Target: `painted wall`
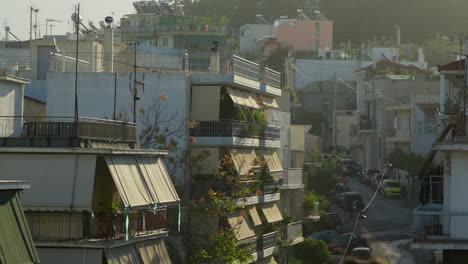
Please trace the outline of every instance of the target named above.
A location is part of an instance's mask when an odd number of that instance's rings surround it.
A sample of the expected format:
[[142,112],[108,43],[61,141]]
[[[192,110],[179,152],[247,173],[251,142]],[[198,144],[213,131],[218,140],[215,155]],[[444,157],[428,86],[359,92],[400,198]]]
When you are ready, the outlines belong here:
[[348,115],[340,114],[340,111],[337,111],[336,118],[336,129],[337,129],[336,133],[337,145],[340,146],[350,149],[351,143],[351,136],[352,126],[357,126],[357,116],[355,112],[356,111],[352,111],[346,112],[350,114]]
[[32,209],[65,210],[69,210],[72,199],[74,177],[76,172],[76,178],[74,204],[76,210],[85,210],[91,206],[93,188],[95,171],[96,155],[80,155],[72,154],[68,155],[52,154],[45,155],[39,154],[10,154],[0,154],[0,166],[2,169],[0,176],[0,180],[26,180],[31,182],[31,189],[26,189],[21,196],[22,203],[25,208]]
[[46,104],[44,103],[28,97],[24,97],[24,116],[27,121],[27,117],[34,117],[30,120],[34,121],[38,121],[43,119],[41,118],[35,118],[37,117],[41,117],[45,118],[46,112]]
[[423,111],[417,106],[413,106],[412,112],[411,133],[411,151],[419,154],[424,156],[428,154],[431,150],[432,144],[438,136],[437,131],[437,127],[434,128],[433,131],[429,131],[425,130],[425,116]]
[[191,94],[191,111],[190,116],[191,120],[202,121],[218,121],[220,113],[220,102],[221,86],[193,86]]
[[333,21],[300,20],[296,20],[295,23],[287,23],[275,22],[275,35],[278,42],[285,46],[290,46],[296,51],[317,51],[318,48],[323,49],[327,48],[331,49],[333,46]]
[[[144,73],[144,90],[142,86],[138,86],[138,95],[140,99],[137,103],[137,109],[143,109],[147,110],[154,105],[154,101],[164,95],[165,100],[161,100],[155,105],[161,107],[161,112],[171,114],[161,116],[161,120],[165,120],[170,119],[170,122],[166,122],[160,127],[174,130],[186,120],[189,116],[188,110],[189,93],[188,84],[185,74],[160,73]],[[78,105],[80,116],[100,118],[112,118],[114,106],[114,74],[103,73],[80,73],[78,81]],[[47,102],[46,111],[48,116],[73,116],[74,112],[74,73],[58,73],[52,72],[48,75],[47,88]],[[117,80],[116,105],[116,114],[121,116],[121,119],[131,121],[133,120],[133,97],[130,90],[133,85],[133,79],[130,79],[130,73],[119,73]],[[175,184],[180,184],[183,179],[183,172],[179,170],[175,174],[170,176],[175,176]],[[175,138],[179,143],[180,148],[185,148],[186,131],[180,138]],[[136,75],[138,80],[143,82],[143,72]],[[140,132],[143,128],[140,119],[137,124]]]
[[[0,116],[23,116],[23,105],[24,89],[22,84],[15,83],[10,81],[0,80]],[[21,135],[21,119],[5,118],[0,117],[0,137],[17,136]]]
[[304,137],[305,131],[305,126],[303,125],[291,125],[291,150],[298,151],[305,151],[305,135]]
[[274,28],[273,25],[261,24],[245,24],[240,29],[239,48],[241,52],[246,52],[255,55],[256,53],[256,43],[257,39],[261,38],[261,37],[273,35]]

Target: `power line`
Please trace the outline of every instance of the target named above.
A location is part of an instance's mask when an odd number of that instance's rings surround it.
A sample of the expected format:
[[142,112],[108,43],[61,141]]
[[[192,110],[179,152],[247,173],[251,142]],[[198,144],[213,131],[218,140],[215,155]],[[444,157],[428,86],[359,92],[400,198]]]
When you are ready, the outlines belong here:
[[382,184],[386,174],[387,174],[388,166],[393,166],[387,162],[385,165],[384,169],[384,173],[383,173],[379,183],[371,199],[365,207],[359,213],[354,224],[353,229],[349,237],[347,245],[343,254],[340,261],[340,264],[342,264],[346,255],[347,252],[352,241],[352,238],[355,232],[360,218],[359,217],[364,214],[367,209],[368,209],[375,199],[376,196]]

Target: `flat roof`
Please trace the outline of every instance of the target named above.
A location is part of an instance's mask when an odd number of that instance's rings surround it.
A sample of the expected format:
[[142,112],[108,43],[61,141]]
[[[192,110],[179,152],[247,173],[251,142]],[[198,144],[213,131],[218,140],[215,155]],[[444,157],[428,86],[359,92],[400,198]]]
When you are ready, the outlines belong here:
[[18,190],[29,189],[30,187],[30,183],[29,181],[13,180],[0,180],[0,190]]

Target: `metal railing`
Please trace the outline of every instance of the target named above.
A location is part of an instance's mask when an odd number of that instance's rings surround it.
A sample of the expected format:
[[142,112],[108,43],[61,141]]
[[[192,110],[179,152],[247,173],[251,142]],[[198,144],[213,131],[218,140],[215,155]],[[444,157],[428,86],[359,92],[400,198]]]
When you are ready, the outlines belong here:
[[250,79],[256,80],[260,80],[261,74],[260,66],[257,64],[251,61],[245,59],[238,56],[233,55],[233,73]]
[[206,27],[198,26],[184,26],[180,25],[168,26],[159,25],[159,26],[155,25],[145,26],[137,26],[123,25],[121,29],[121,33],[152,33],[152,34],[160,32],[181,32],[179,31],[186,32],[202,32],[206,34],[213,33],[219,33],[215,35],[227,34],[227,27],[225,26]]
[[268,233],[263,235],[258,239],[257,250],[264,250],[268,248],[276,246],[278,241],[278,232],[275,231],[275,232]]
[[[96,213],[94,217],[88,212],[80,213],[58,212],[38,212],[26,211],[25,213],[33,239],[39,241],[60,241],[90,239],[114,239],[121,238],[126,236],[126,216],[122,214],[112,213]],[[129,214],[129,223],[128,234],[132,237],[144,234],[148,234],[161,232],[167,228],[165,211],[154,211],[156,212],[148,211],[133,212]]]
[[[101,119],[86,117],[78,117],[77,122],[74,117],[30,117],[0,116],[0,123],[6,123],[17,124],[19,121],[20,125],[16,129],[21,130],[20,137],[35,138],[80,138],[106,140],[130,141],[132,142],[136,141],[136,125],[133,123],[115,120]],[[18,133],[13,133],[12,136],[20,134]]]
[[207,195],[211,191],[222,194],[224,197],[238,198],[254,196],[262,194],[271,194],[276,192],[276,180],[268,180],[264,181],[256,180],[248,180],[236,183],[224,181],[198,181],[191,184],[191,200],[198,200]]
[[284,243],[289,244],[293,243],[296,239],[302,238],[303,235],[302,230],[302,222],[300,221],[301,222],[297,222],[291,223],[286,225],[284,234],[283,239],[282,239]]
[[268,68],[265,68],[264,72],[263,73],[263,80],[265,83],[278,88],[281,88],[281,73],[275,71]]
[[239,137],[247,137],[269,139],[280,139],[280,128],[275,127],[271,126],[264,126],[256,124],[251,124],[244,122],[229,120],[222,120],[220,121],[199,121],[197,126],[190,129],[191,136],[198,137]]
[[414,238],[414,242],[437,242],[448,243],[461,242],[468,243],[468,212],[449,212],[424,210],[420,207],[415,210],[413,214]]

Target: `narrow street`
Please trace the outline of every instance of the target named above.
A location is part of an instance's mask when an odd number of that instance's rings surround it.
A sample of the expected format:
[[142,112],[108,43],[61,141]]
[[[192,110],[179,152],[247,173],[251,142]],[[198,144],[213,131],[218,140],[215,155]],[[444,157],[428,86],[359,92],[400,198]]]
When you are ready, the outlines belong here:
[[[373,251],[373,256],[377,258],[386,259],[392,264],[408,264],[431,263],[431,252],[422,250],[411,250],[412,228],[412,212],[419,204],[418,200],[386,198],[378,194],[367,211],[367,219],[360,219],[356,231],[357,233],[365,236],[369,241]],[[363,184],[356,178],[352,178],[348,184],[352,191],[360,192],[366,205],[370,201],[375,191],[372,187]],[[351,232],[353,227],[354,221],[344,225],[342,232]],[[346,215],[340,208],[333,209],[341,215],[343,220],[346,220]]]

